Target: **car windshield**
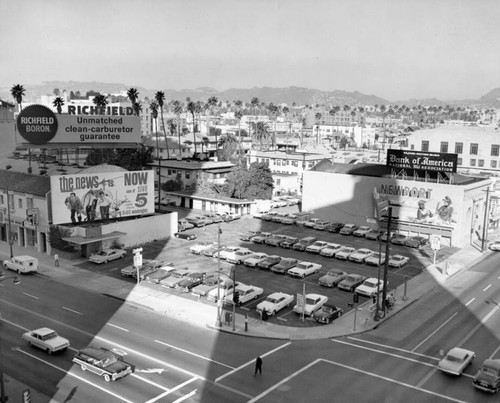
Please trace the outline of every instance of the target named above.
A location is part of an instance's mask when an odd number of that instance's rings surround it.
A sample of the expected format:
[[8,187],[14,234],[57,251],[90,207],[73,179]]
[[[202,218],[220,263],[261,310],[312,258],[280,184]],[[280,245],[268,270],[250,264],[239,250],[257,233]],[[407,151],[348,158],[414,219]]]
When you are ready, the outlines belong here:
[[452,354],[448,354],[446,358],[447,360],[451,362],[455,362],[459,363],[463,360],[459,357],[455,356]]
[[345,279],[349,282],[355,282],[357,279],[358,278],[351,276],[349,276]]
[[53,332],[49,333],[43,336],[43,340],[49,340],[53,338],[57,337],[57,333],[55,331]]
[[310,298],[306,298],[306,304],[308,305],[312,305],[317,303],[318,301],[318,299],[316,298],[312,298],[308,297]]
[[96,255],[101,256],[107,256],[107,252],[103,251],[101,251]]
[[327,275],[335,277],[341,274],[342,273],[336,270],[330,270],[327,274]]
[[495,370],[495,369],[488,367],[484,366],[481,368],[481,372],[487,375],[496,377],[497,376],[499,375],[498,371]]
[[364,284],[365,286],[370,287],[376,287],[376,282],[374,281],[365,281]]

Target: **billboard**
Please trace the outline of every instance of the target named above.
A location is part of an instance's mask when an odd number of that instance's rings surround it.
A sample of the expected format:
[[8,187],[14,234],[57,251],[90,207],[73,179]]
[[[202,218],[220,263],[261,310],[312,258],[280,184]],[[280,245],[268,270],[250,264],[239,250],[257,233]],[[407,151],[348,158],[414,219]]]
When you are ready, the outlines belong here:
[[455,173],[457,172],[457,154],[413,151],[390,149],[387,150],[387,166],[397,168],[403,168],[416,170]]
[[16,142],[23,144],[29,144],[40,146],[55,144],[74,144],[80,146],[95,146],[101,144],[118,144],[139,143],[141,136],[140,117],[127,115],[80,115],[56,114],[48,107],[35,104],[24,108],[18,115],[16,120],[17,130],[22,139],[16,138]]
[[145,171],[126,171],[50,176],[52,207],[52,224],[80,223],[89,222],[103,222],[122,217],[128,217],[154,213],[154,170]]

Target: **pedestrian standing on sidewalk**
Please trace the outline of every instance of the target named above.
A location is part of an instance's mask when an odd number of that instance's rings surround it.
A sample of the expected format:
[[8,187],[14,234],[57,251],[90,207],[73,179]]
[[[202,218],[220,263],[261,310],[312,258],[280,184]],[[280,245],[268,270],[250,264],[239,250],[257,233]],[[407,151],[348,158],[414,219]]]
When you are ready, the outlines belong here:
[[56,267],[59,267],[59,257],[57,253],[55,254],[54,255],[54,263]]
[[261,358],[260,356],[256,358],[255,365],[255,367],[254,378],[257,374],[258,371],[261,376],[262,374],[262,363],[263,363]]

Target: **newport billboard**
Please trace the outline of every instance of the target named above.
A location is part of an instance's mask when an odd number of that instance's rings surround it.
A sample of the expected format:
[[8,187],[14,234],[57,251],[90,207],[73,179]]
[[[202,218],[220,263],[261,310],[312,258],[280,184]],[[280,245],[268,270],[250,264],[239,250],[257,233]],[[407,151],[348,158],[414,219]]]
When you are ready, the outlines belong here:
[[395,168],[410,169],[424,171],[433,171],[443,173],[457,173],[457,154],[425,152],[404,150],[392,149],[387,150],[387,166]]
[[127,217],[154,214],[154,170],[145,170],[143,171],[121,171],[97,173],[66,175],[55,175],[50,177],[52,224],[105,222],[123,217]]

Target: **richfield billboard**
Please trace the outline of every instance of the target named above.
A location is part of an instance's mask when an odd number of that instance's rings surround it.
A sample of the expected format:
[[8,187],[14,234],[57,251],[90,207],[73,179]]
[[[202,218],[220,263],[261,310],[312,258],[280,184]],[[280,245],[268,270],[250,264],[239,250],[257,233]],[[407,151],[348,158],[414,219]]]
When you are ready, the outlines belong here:
[[[16,122],[17,131],[22,138],[16,137],[16,142],[25,145],[31,145],[40,147],[55,144],[72,144],[80,146],[106,144],[134,144],[140,142],[140,120],[139,116],[121,115],[82,115],[56,114],[46,106],[34,104],[25,108],[18,114]],[[96,108],[95,111],[106,111]]]
[[127,217],[154,214],[154,171],[148,170],[146,171],[131,171],[96,173],[87,174],[59,175],[50,177],[52,204],[52,224],[57,224],[93,222],[105,222],[122,217]]
[[389,149],[387,152],[387,166],[396,168],[420,170],[423,171],[433,171],[443,173],[456,173],[457,169],[457,154],[424,152],[403,150]]

